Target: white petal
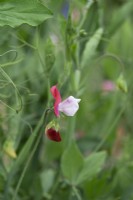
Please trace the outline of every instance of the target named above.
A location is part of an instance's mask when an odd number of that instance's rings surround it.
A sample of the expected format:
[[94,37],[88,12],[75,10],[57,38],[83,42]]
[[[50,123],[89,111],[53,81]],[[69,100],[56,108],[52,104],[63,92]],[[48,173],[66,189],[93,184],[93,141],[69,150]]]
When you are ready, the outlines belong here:
[[79,103],[81,99],[77,99],[72,96],[69,96],[69,97],[60,103],[59,102],[58,109],[61,113],[62,112],[68,116],[72,116],[76,113],[79,108],[78,102]]
[[80,99],[76,99],[75,97],[75,99],[77,102],[78,103],[82,100]]

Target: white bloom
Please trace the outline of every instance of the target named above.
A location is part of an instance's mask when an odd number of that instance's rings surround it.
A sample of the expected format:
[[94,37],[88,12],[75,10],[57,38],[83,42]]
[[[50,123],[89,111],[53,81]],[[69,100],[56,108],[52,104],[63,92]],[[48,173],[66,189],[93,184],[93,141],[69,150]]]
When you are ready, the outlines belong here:
[[59,111],[64,113],[65,115],[70,116],[74,116],[74,115],[77,111],[79,108],[79,104],[78,104],[81,100],[82,99],[77,99],[72,96],[69,96],[68,98],[63,101],[59,103],[58,108]]

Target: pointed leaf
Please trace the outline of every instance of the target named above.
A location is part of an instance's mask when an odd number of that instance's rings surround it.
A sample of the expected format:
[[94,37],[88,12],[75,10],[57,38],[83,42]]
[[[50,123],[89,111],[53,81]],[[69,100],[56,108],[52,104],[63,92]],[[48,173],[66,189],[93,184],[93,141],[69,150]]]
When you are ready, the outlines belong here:
[[62,171],[65,177],[69,179],[72,183],[74,183],[79,173],[83,166],[83,158],[76,144],[75,143],[71,143],[64,153],[62,157],[61,165]]
[[51,169],[50,169],[43,171],[40,175],[41,184],[43,191],[44,197],[46,193],[48,193],[54,183],[55,173],[56,172]]
[[97,152],[99,153],[94,153],[89,156],[89,157],[85,159],[84,165],[82,171],[80,172],[78,177],[76,181],[76,184],[79,184],[88,179],[90,179],[97,175],[98,171],[99,173],[105,161],[106,156],[106,152]]
[[114,34],[117,30],[119,27],[120,29],[120,27],[128,16],[133,12],[133,2],[131,1],[130,1],[126,3],[114,12],[112,17],[110,23],[109,22],[107,29],[108,27],[108,33],[110,36]]
[[15,27],[25,23],[30,25],[32,26],[36,26],[41,23],[48,18],[50,18],[52,15],[51,11],[38,1],[36,0],[9,0],[1,0],[0,3],[0,26],[3,26],[8,25],[12,27]]
[[95,33],[89,40],[86,44],[82,57],[81,67],[83,67],[89,64],[87,63],[92,59],[95,54],[96,50],[101,39],[103,33],[103,29],[101,28],[99,28]]

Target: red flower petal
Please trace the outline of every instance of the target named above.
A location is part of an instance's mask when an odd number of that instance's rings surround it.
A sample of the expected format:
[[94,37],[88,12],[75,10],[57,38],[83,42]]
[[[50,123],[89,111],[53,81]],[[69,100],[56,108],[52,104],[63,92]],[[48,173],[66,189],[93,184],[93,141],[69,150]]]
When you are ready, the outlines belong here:
[[54,108],[55,115],[58,117],[59,115],[58,106],[61,101],[62,101],[59,90],[57,89],[56,85],[54,86],[52,86],[50,90],[52,94],[52,95],[54,98],[55,99]]
[[61,141],[61,139],[59,131],[54,130],[56,129],[51,128],[49,129],[47,129],[46,134],[49,139],[54,141],[59,142]]

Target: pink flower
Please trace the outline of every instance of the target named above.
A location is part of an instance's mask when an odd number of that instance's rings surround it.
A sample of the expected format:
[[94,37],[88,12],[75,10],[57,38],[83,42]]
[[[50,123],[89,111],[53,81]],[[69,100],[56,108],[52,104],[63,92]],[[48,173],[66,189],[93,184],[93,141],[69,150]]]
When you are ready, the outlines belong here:
[[55,100],[54,107],[54,111],[56,116],[58,117],[59,116],[59,112],[58,107],[59,104],[62,100],[60,94],[60,93],[57,88],[56,86],[52,86],[50,90]]
[[74,116],[78,109],[79,109],[79,104],[77,103],[79,103],[81,99],[77,99],[72,96],[70,96],[66,99],[63,102],[61,99],[60,93],[57,88],[56,86],[52,86],[51,88],[51,92],[55,100],[54,107],[54,112],[57,117],[61,116],[60,115],[59,111],[60,112],[63,112],[65,115],[70,116]]
[[115,89],[115,85],[112,81],[108,80],[105,80],[102,84],[102,89],[104,92],[108,92],[116,90]]

